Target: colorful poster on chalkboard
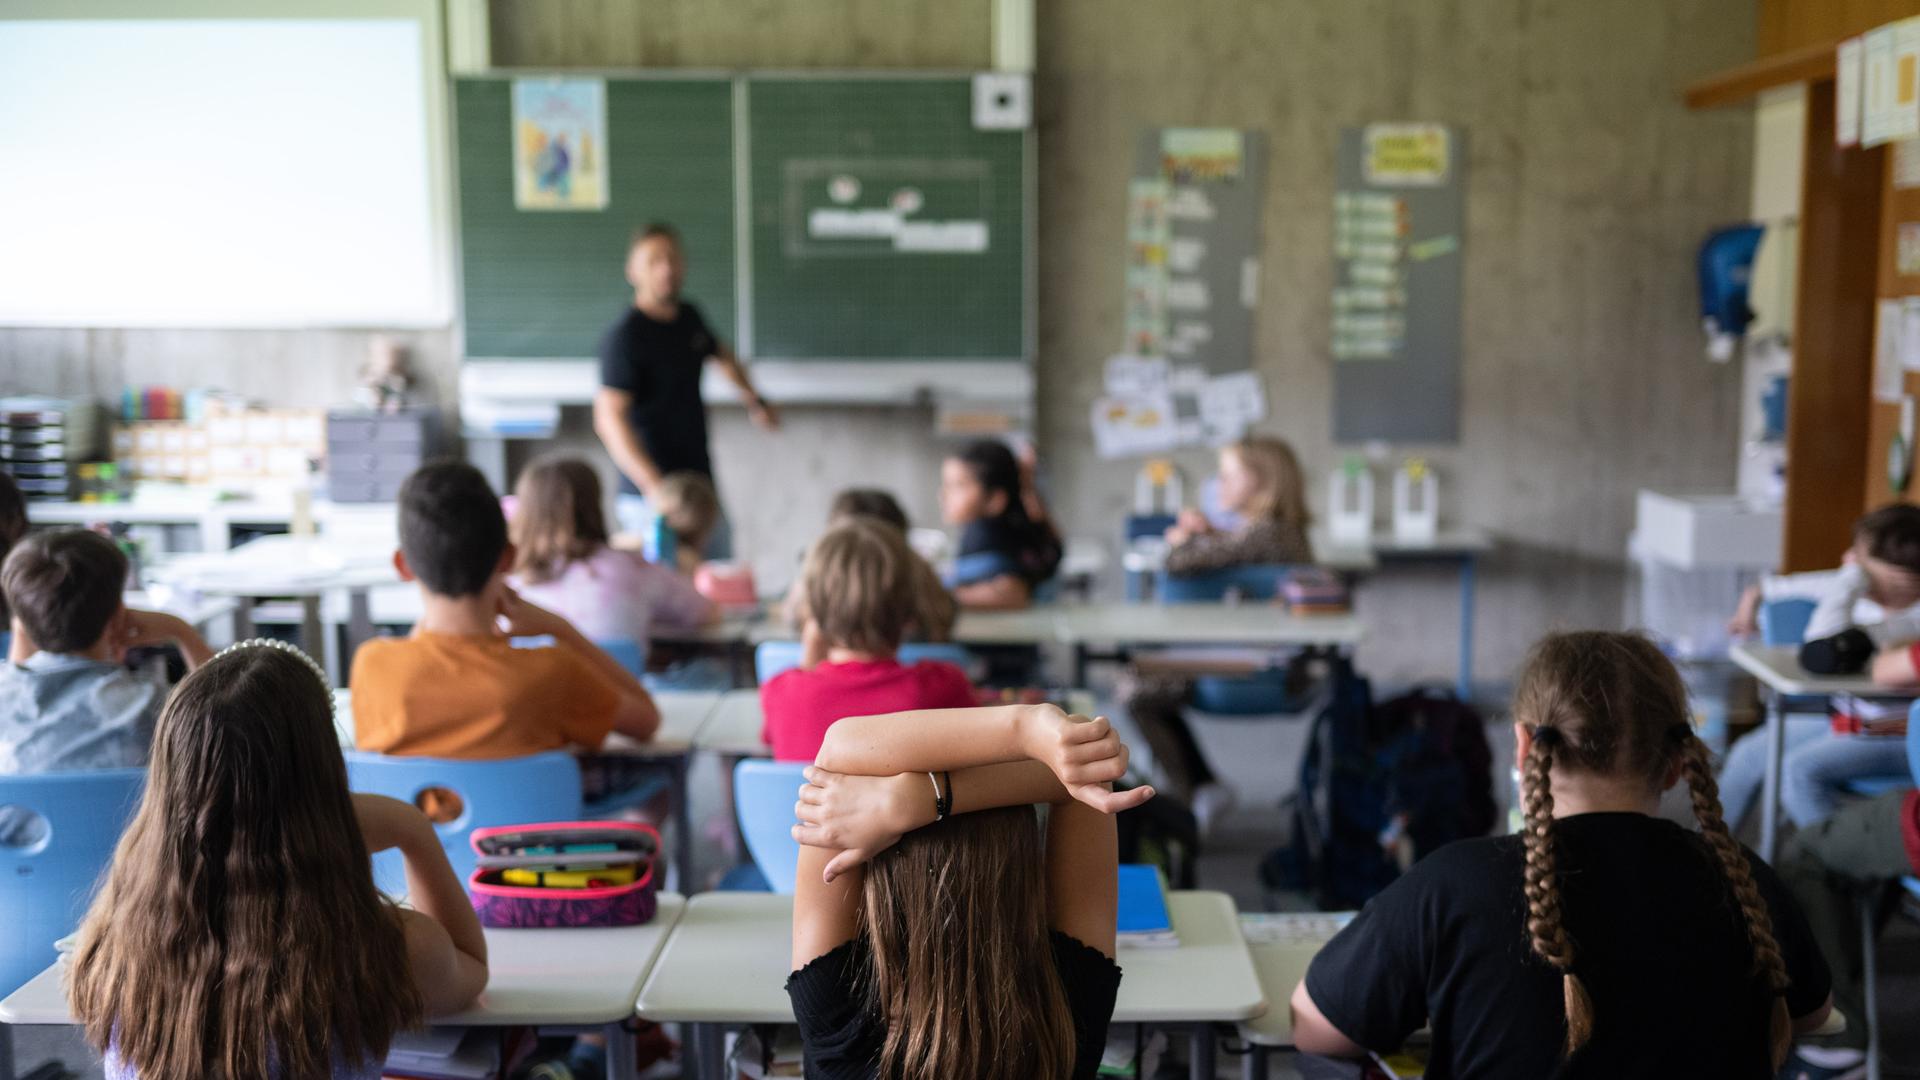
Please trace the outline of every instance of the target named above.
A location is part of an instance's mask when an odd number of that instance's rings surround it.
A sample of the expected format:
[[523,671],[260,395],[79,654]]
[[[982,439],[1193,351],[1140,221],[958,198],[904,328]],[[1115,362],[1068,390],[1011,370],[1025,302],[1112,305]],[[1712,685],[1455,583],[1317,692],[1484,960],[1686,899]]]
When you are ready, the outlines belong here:
[[605,209],[608,197],[605,81],[592,78],[526,78],[513,81],[512,102],[515,207],[521,210],[581,211]]

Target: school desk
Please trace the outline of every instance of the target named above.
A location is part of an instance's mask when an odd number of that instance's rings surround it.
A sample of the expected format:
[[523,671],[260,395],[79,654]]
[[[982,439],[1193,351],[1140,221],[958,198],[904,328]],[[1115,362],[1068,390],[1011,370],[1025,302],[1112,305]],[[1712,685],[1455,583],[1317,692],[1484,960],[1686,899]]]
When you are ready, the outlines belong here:
[[[33,502],[28,513],[34,525],[90,526],[102,522],[196,531],[199,551],[214,552],[229,549],[234,528],[290,529],[295,516],[291,495],[261,494],[238,500],[215,500],[210,490],[187,491],[178,497],[139,497],[127,502]],[[335,504],[318,497],[311,502],[310,517],[324,530],[338,520],[370,516],[392,521],[396,510],[393,504]],[[162,550],[173,550],[170,542],[161,543]]]
[[[448,1026],[520,1026],[566,1027],[600,1031],[607,1037],[610,1080],[631,1080],[636,1075],[633,1037],[627,1026],[640,990],[687,903],[679,894],[661,893],[655,919],[636,927],[486,930],[490,974],[488,986],[477,1003],[465,1011],[433,1019],[433,1024]],[[63,959],[0,1002],[0,1024],[67,1025],[74,1023],[65,996]]]
[[150,577],[187,593],[238,599],[234,631],[241,639],[252,635],[251,601],[262,598],[295,596],[303,605],[302,642],[309,654],[322,658],[325,671],[335,686],[342,681],[342,655],[321,617],[321,599],[330,594],[345,594],[348,606],[346,654],[373,635],[370,592],[373,587],[398,581],[390,547],[354,543],[316,536],[265,536],[231,549],[180,556],[155,566]]
[[1055,607],[1056,641],[1073,647],[1073,685],[1088,685],[1087,667],[1093,659],[1124,659],[1131,648],[1150,646],[1213,645],[1318,647],[1338,649],[1350,648],[1363,638],[1363,627],[1355,615],[1292,615],[1284,607],[1268,602],[1174,604],[1111,602]]
[[668,769],[672,795],[675,842],[674,859],[678,888],[692,891],[694,879],[693,855],[694,839],[688,781],[689,760],[697,736],[721,701],[721,693],[708,691],[660,691],[651,694],[661,714],[661,724],[652,740],[641,742],[616,732],[610,735],[602,748],[602,753],[619,754],[656,762]]
[[1756,678],[1764,687],[1767,758],[1761,805],[1762,812],[1759,855],[1770,863],[1776,855],[1785,731],[1784,698],[1800,696],[1828,697],[1838,694],[1891,697],[1884,688],[1876,687],[1868,675],[1820,676],[1808,672],[1799,664],[1796,646],[1769,646],[1743,641],[1730,647],[1729,656],[1733,663]]
[[[639,1014],[649,1020],[690,1024],[689,1049],[697,1052],[690,1077],[721,1077],[725,1030],[733,1026],[794,1023],[785,983],[790,969],[792,898],[775,894],[718,892],[692,898],[640,994]],[[1112,1021],[1188,1028],[1193,1040],[1193,1078],[1214,1076],[1212,1023],[1241,1021],[1261,1014],[1268,1006],[1230,896],[1219,892],[1177,891],[1169,893],[1169,910],[1181,943],[1177,947],[1135,948],[1122,945],[1117,961],[1124,972]]]
[[177,595],[165,589],[154,592],[143,590],[127,590],[122,599],[128,608],[162,611],[180,618],[204,635],[209,633],[214,623],[234,615],[239,603],[230,597],[198,595]]

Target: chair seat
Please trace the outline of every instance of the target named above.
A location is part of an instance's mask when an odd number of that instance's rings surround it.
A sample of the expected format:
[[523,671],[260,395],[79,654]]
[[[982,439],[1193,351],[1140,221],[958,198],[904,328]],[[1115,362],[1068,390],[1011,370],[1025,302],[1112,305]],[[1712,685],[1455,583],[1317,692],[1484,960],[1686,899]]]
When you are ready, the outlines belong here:
[[1846,781],[1842,786],[1850,794],[1866,797],[1876,797],[1914,787],[1912,775],[1904,773],[1862,777]]

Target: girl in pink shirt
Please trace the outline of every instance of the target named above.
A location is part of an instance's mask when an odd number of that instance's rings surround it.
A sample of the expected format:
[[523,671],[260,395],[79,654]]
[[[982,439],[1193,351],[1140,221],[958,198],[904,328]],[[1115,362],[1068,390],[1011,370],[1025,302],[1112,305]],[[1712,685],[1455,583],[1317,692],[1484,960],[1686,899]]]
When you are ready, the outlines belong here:
[[610,547],[599,478],[590,465],[576,457],[548,456],[529,464],[518,480],[511,530],[516,550],[513,584],[522,597],[569,620],[588,638],[597,642],[625,640],[638,643],[643,651],[655,629],[691,629],[716,619],[719,612],[689,581],[667,567],[647,562],[640,554]]

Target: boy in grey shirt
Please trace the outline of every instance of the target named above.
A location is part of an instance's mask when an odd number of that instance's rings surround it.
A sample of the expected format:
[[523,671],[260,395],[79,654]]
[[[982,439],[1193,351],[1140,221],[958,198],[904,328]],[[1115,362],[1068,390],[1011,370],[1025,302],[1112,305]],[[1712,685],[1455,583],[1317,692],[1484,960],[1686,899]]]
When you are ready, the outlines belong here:
[[[122,596],[128,569],[125,557],[110,539],[86,530],[69,530],[33,535],[14,547],[0,567],[0,587],[11,613],[12,643],[7,664],[0,672],[0,775],[21,775],[146,765],[156,718],[169,690],[159,661],[133,671],[124,664],[128,648],[170,642],[178,647],[190,670],[211,657],[211,649],[193,628],[173,615],[125,608]],[[0,813],[0,835],[21,843],[34,838],[14,835],[27,825]]]

